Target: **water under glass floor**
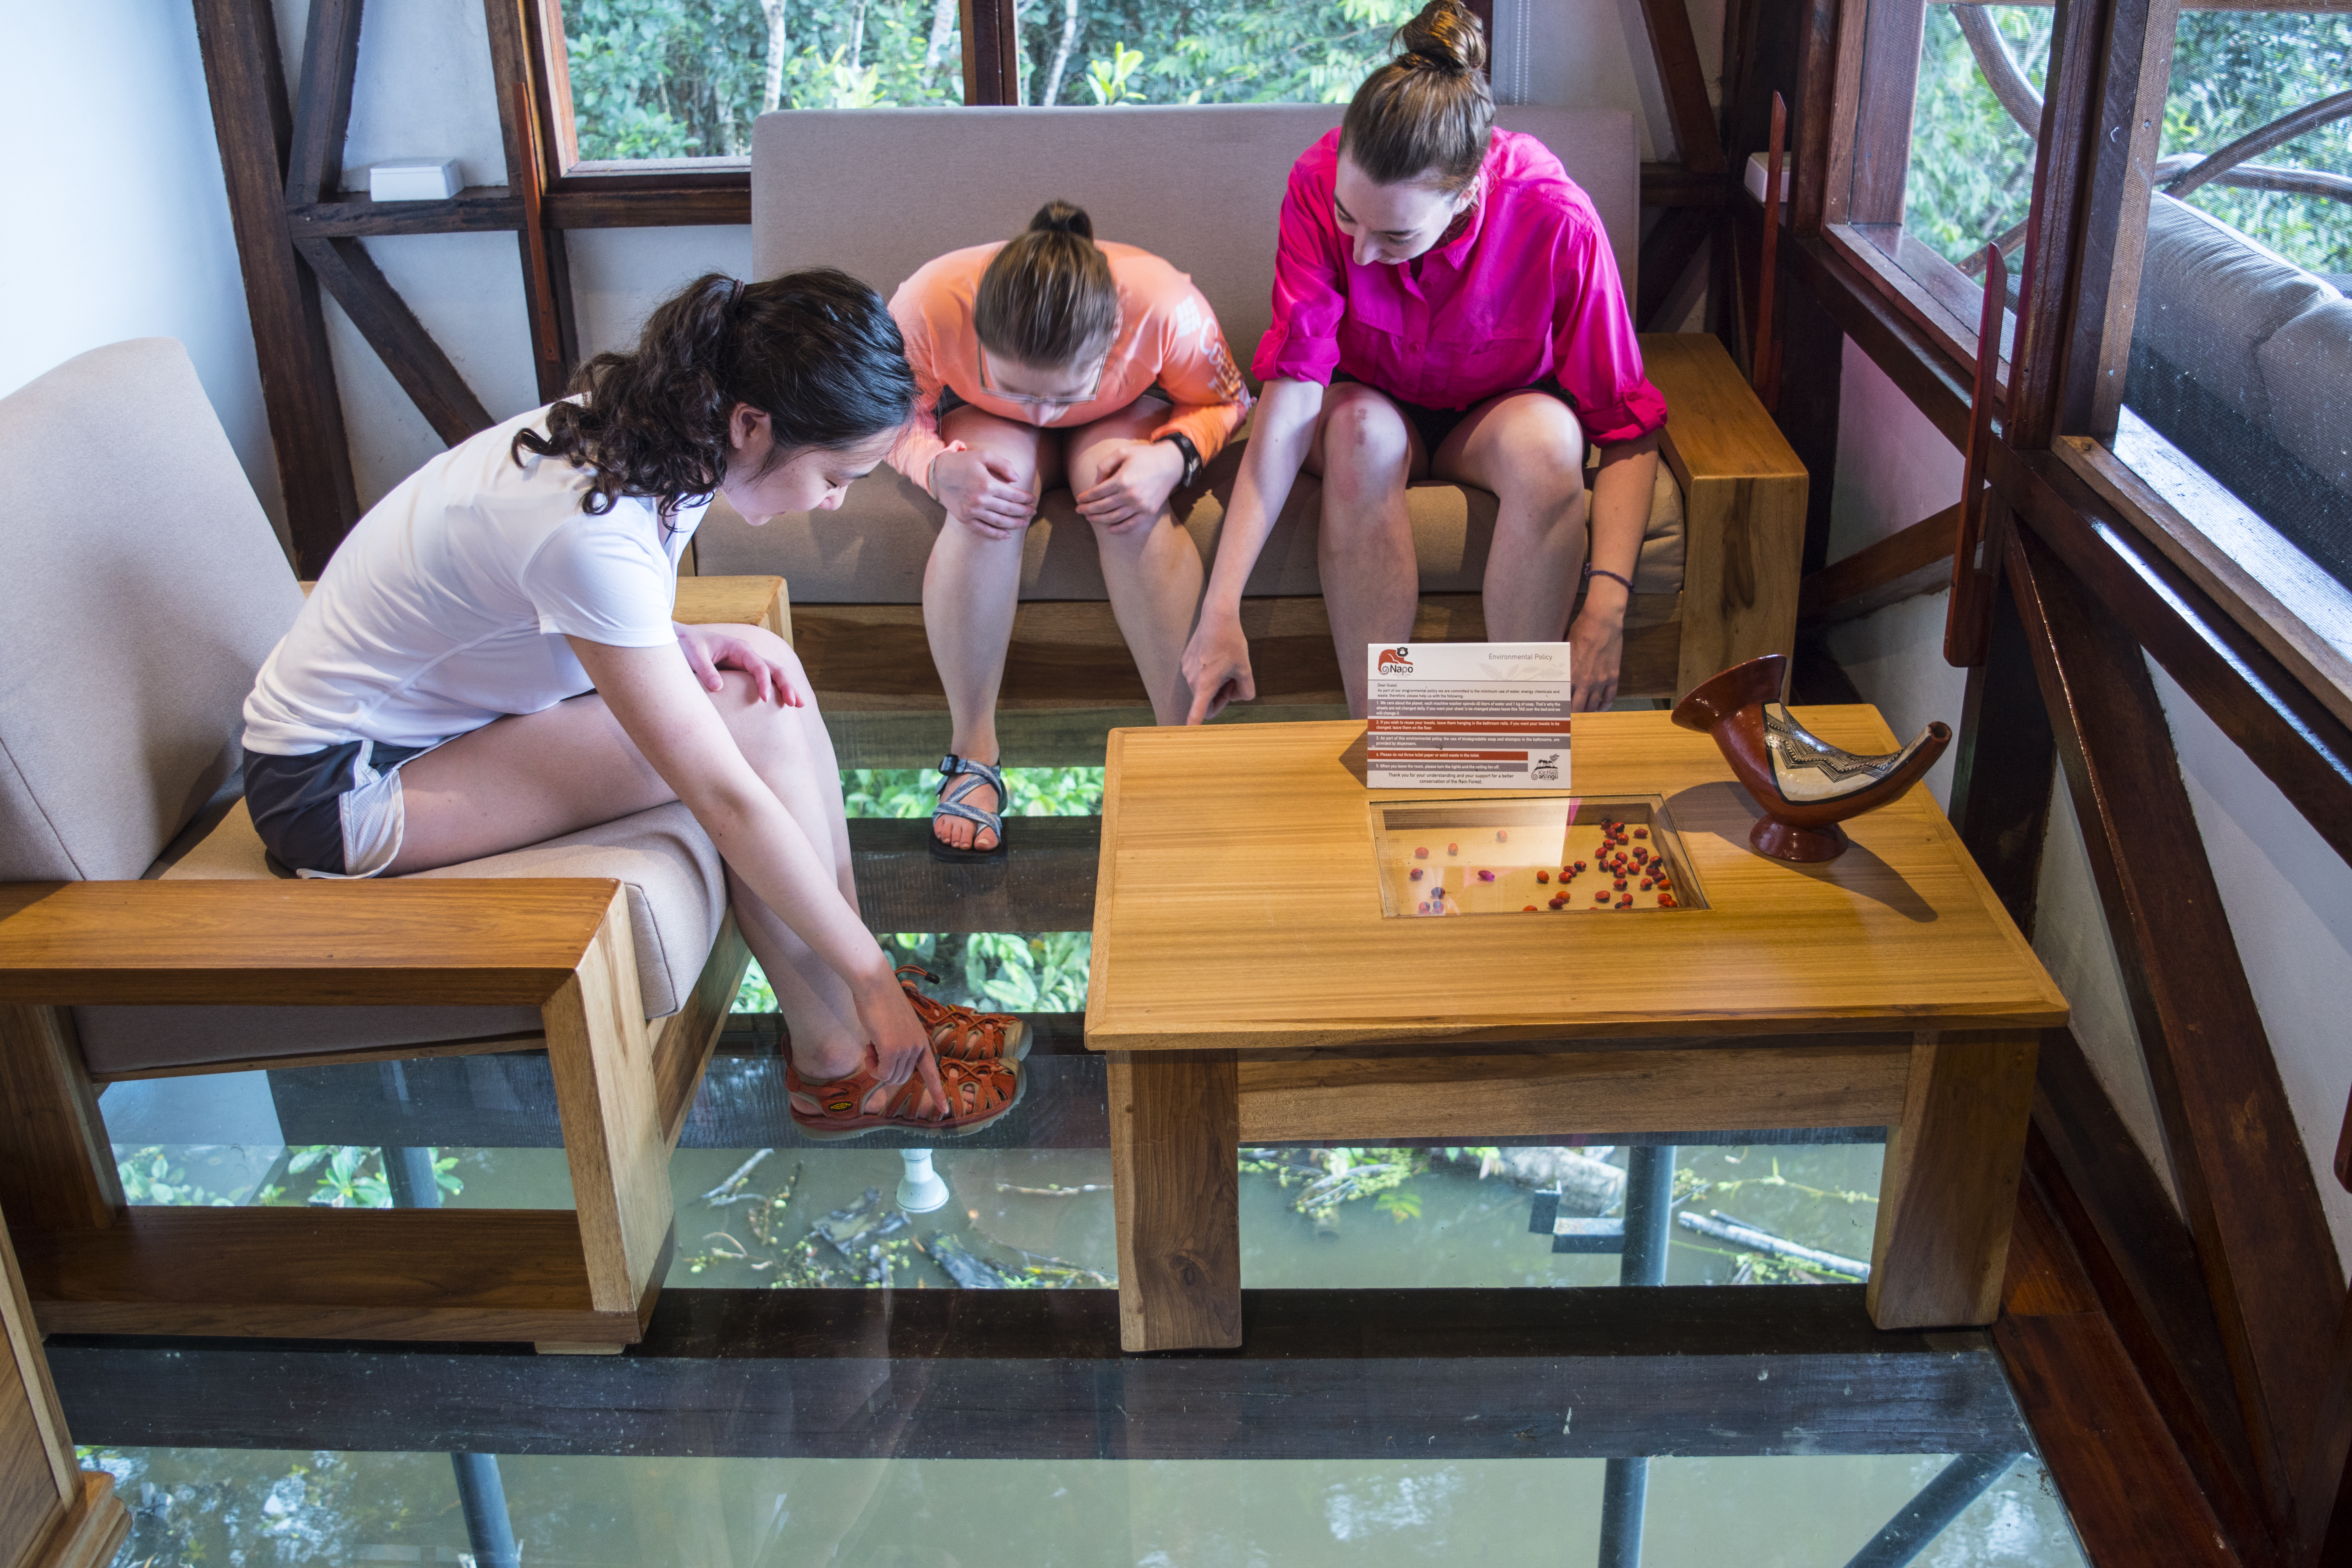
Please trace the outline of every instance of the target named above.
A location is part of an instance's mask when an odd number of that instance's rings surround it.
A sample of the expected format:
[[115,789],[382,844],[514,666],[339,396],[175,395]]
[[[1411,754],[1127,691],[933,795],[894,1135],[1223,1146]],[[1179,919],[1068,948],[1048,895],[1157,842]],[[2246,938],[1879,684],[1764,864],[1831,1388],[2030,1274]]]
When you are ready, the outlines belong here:
[[[842,1565],[1509,1563],[2075,1564],[2084,1561],[1987,1335],[1874,1331],[1862,1307],[1885,1146],[1882,1128],[1588,1137],[1580,1144],[1244,1149],[1239,1174],[1245,1346],[1234,1353],[1120,1356],[1104,1066],[1081,1042],[1099,791],[1100,720],[1020,737],[1041,768],[1013,777],[1023,848],[1007,868],[940,867],[922,850],[924,780],[907,765],[930,741],[888,715],[837,725],[866,919],[898,955],[931,969],[945,996],[1030,1014],[1040,1036],[1023,1106],[981,1136],[929,1148],[910,1134],[813,1146],[790,1125],[772,998],[752,973],[670,1163],[677,1249],[647,1340],[619,1357],[533,1356],[526,1347],[52,1338],[49,1356],[84,1459],[115,1472],[136,1521],[120,1563]],[[544,1055],[516,1053],[113,1084],[100,1103],[132,1203],[570,1207],[572,1196]]]

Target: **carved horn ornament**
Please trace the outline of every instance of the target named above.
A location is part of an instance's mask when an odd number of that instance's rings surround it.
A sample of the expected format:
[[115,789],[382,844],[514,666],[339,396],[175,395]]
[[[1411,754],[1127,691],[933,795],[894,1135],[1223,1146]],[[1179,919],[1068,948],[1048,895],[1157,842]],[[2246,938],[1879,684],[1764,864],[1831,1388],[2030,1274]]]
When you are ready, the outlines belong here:
[[1827,862],[1843,853],[1851,842],[1837,824],[1899,799],[1939,759],[1952,737],[1948,725],[1934,721],[1900,751],[1881,755],[1857,755],[1807,731],[1780,700],[1788,660],[1777,653],[1748,661],[1714,676],[1691,691],[1671,715],[1676,726],[1709,734],[1764,815],[1750,832],[1750,846],[1762,855],[1797,863]]

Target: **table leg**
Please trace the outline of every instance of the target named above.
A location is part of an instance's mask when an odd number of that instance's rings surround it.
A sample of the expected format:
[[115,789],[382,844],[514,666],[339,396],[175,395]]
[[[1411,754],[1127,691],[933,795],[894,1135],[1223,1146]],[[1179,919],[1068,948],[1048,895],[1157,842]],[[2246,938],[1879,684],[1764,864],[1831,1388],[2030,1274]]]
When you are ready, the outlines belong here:
[[1108,1083],[1117,1235],[1121,1345],[1126,1352],[1233,1348],[1241,1344],[1237,1158],[1240,1131],[1236,1059],[1228,1052],[1115,1052],[1108,1055]]
[[1915,1037],[1902,1121],[1889,1132],[1867,1301],[1870,1316],[1881,1330],[1989,1324],[1997,1315],[2031,1110],[2039,1031],[1921,1032]]

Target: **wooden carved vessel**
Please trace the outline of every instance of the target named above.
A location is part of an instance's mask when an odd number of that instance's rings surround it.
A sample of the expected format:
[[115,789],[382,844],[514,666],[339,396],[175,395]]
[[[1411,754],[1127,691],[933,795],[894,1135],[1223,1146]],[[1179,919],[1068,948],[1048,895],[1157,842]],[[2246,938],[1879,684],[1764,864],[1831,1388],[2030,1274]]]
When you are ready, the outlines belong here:
[[1906,792],[1941,756],[1952,736],[1948,725],[1935,721],[1898,752],[1876,756],[1855,755],[1805,731],[1780,700],[1788,660],[1781,655],[1768,655],[1725,670],[1694,689],[1672,713],[1675,725],[1711,735],[1743,784],[1765,814],[1750,832],[1750,846],[1762,854],[1792,862],[1815,863],[1835,859],[1850,842],[1837,824],[1890,803]]

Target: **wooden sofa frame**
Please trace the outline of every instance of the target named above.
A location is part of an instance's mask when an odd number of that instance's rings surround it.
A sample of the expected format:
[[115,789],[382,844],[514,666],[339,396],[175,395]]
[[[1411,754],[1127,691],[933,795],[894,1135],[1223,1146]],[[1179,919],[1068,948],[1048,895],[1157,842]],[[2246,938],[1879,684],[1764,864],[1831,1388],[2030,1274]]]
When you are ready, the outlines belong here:
[[[730,913],[685,1006],[664,1020],[644,1020],[625,890],[613,879],[438,880],[386,882],[168,880],[0,884],[0,1197],[41,1331],[404,1340],[530,1341],[547,1352],[614,1352],[641,1339],[675,1247],[667,1164],[748,963],[749,952]],[[128,1207],[98,1103],[106,1083],[124,1079],[534,1049],[549,1052],[576,1210]],[[100,1078],[87,1070],[68,1009],[77,1005],[536,1005],[541,1033],[193,1065]],[[789,637],[789,612],[779,577],[682,579],[675,615],[682,621],[760,623]]]

